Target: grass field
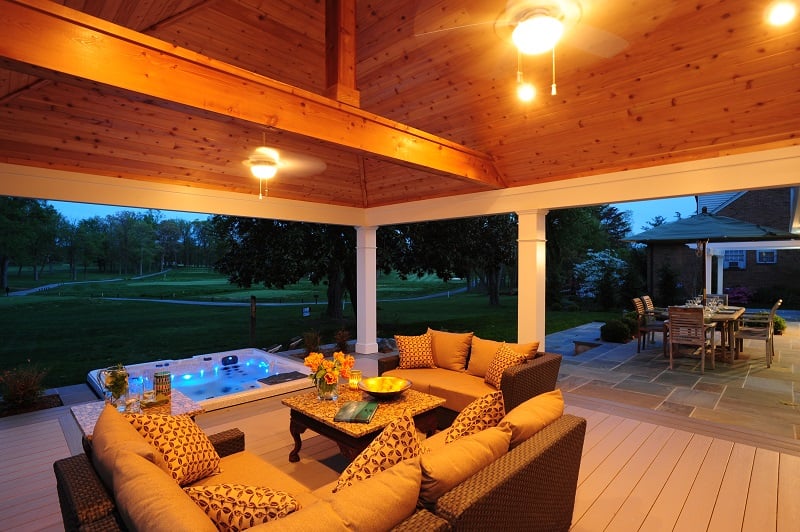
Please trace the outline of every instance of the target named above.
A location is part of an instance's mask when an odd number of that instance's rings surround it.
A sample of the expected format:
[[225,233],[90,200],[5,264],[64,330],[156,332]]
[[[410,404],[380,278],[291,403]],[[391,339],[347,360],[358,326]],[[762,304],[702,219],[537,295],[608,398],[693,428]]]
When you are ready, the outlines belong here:
[[[0,370],[14,368],[29,361],[47,370],[46,387],[83,383],[88,371],[120,362],[127,364],[167,358],[177,358],[250,346],[264,347],[276,344],[288,345],[290,339],[311,330],[320,331],[323,343],[332,343],[335,330],[346,327],[355,338],[355,322],[348,302],[344,321],[325,319],[325,304],[314,304],[314,294],[325,300],[325,287],[302,283],[282,290],[236,289],[219,276],[208,272],[178,270],[146,279],[62,286],[34,295],[0,298],[4,334],[0,352]],[[434,277],[402,281],[395,276],[382,276],[378,283],[378,337],[390,337],[395,334],[421,334],[428,327],[456,331],[474,331],[480,337],[512,341],[516,339],[517,315],[517,297],[503,296],[499,307],[490,307],[486,294],[470,293],[446,294],[464,286],[463,282],[445,283]],[[546,318],[548,333],[596,320],[604,320],[619,314],[581,312],[563,313],[549,312]],[[108,297],[174,299],[202,302],[243,302],[242,306],[218,306],[147,301],[114,301]],[[258,303],[283,303],[257,307],[255,340],[251,345],[249,298],[255,294]],[[445,294],[431,299],[398,300],[431,294]],[[63,282],[44,275],[39,284]],[[302,317],[303,306],[310,308],[310,316]],[[15,288],[23,284],[11,282]]]

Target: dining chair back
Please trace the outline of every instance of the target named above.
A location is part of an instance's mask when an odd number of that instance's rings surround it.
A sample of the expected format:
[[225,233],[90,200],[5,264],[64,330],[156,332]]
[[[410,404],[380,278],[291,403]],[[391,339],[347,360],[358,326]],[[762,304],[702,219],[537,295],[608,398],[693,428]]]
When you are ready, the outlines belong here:
[[[637,315],[637,324],[638,328],[637,335],[637,354],[641,349],[646,347],[648,335],[650,336],[652,342],[654,342],[654,333],[659,332],[666,337],[665,326],[663,321],[655,320],[652,314],[648,313],[641,298],[632,298],[632,302]],[[666,353],[666,345],[664,348]]]
[[763,313],[757,314],[743,314],[740,319],[738,330],[734,331],[735,347],[735,358],[738,358],[739,354],[743,348],[743,341],[746,339],[765,341],[765,351],[766,365],[769,369],[774,353],[774,321],[776,313],[782,303],[782,299],[778,299],[772,307],[768,315]]
[[684,307],[672,306],[668,308],[669,316],[669,347],[670,369],[673,369],[673,363],[674,353],[678,345],[701,347],[701,373],[704,373],[706,357],[710,354],[711,358],[712,370],[715,366],[714,358],[715,346],[715,338],[714,331],[716,323],[706,323],[702,307]]

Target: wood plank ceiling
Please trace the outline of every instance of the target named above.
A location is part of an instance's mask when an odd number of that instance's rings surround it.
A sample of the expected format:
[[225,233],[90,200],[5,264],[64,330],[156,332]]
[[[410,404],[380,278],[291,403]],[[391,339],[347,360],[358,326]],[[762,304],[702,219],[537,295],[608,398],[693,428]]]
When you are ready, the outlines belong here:
[[[550,96],[551,66],[549,54],[523,58],[524,76],[536,83],[539,94],[529,105],[519,102],[515,92],[517,57],[504,26],[493,24],[506,7],[506,0],[355,1],[355,42],[348,31],[347,10],[355,0],[64,0],[0,0],[0,23],[7,29],[0,45],[0,161],[123,178],[258,194],[258,185],[242,162],[262,142],[287,152],[322,159],[327,169],[310,177],[281,172],[269,183],[269,196],[336,205],[371,207],[482,191],[797,144],[800,127],[800,23],[777,29],[763,23],[766,1],[581,0],[581,20],[567,32],[555,55],[558,96]],[[350,59],[355,71],[355,87],[348,87],[347,49],[354,46]],[[120,51],[131,42],[133,53],[126,56]],[[97,32],[86,38],[84,24]]]

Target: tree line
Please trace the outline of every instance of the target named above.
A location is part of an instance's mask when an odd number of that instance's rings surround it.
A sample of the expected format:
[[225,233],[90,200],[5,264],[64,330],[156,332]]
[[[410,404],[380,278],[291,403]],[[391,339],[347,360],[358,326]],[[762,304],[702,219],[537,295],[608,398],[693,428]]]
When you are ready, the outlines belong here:
[[[279,288],[304,280],[326,285],[329,317],[342,318],[342,301],[348,293],[353,304],[356,300],[356,231],[354,227],[215,215],[206,220],[192,222],[166,218],[157,210],[140,214],[130,211],[70,222],[44,200],[0,197],[0,264],[3,289],[8,286],[8,268],[30,266],[36,279],[47,265],[68,263],[73,279],[90,268],[122,276],[142,275],[178,265],[213,267],[239,287],[261,286]],[[445,280],[464,277],[471,288],[485,290],[490,305],[499,305],[502,292],[514,293],[517,279],[517,216],[508,214],[379,227],[377,265],[381,272],[395,272],[403,278],[434,274]],[[622,240],[630,230],[630,214],[607,205],[550,211],[546,217],[547,253],[546,295],[549,308],[559,308],[575,304],[577,300],[590,301],[602,308],[613,308],[640,292],[643,285],[644,253]]]
[[190,222],[178,219],[165,219],[159,211],[148,211],[142,214],[131,211],[123,211],[104,217],[97,216],[73,222],[68,220],[44,200],[8,197],[0,197],[0,281],[4,290],[8,287],[9,268],[31,268],[33,279],[38,281],[43,270],[49,266],[68,264],[72,280],[77,280],[80,272],[86,273],[90,268],[99,272],[124,276],[143,275],[176,265],[213,266],[220,254],[219,241],[211,231],[208,221]]

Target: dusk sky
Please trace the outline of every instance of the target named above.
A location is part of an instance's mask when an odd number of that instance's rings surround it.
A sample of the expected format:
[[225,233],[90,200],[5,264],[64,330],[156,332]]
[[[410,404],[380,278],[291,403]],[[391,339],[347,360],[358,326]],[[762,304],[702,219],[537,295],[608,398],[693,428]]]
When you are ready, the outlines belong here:
[[[680,212],[682,217],[687,217],[696,213],[696,204],[693,196],[677,198],[612,204],[621,211],[632,211],[632,217],[631,225],[633,235],[642,231],[644,226],[656,216],[663,216],[668,222],[675,221],[675,212]],[[104,217],[122,211],[146,212],[146,210],[124,207],[53,201],[48,202],[55,207],[63,216],[72,221],[77,221],[97,216]],[[166,219],[176,218],[190,221],[206,219],[209,215],[205,214],[168,211],[160,211]]]

